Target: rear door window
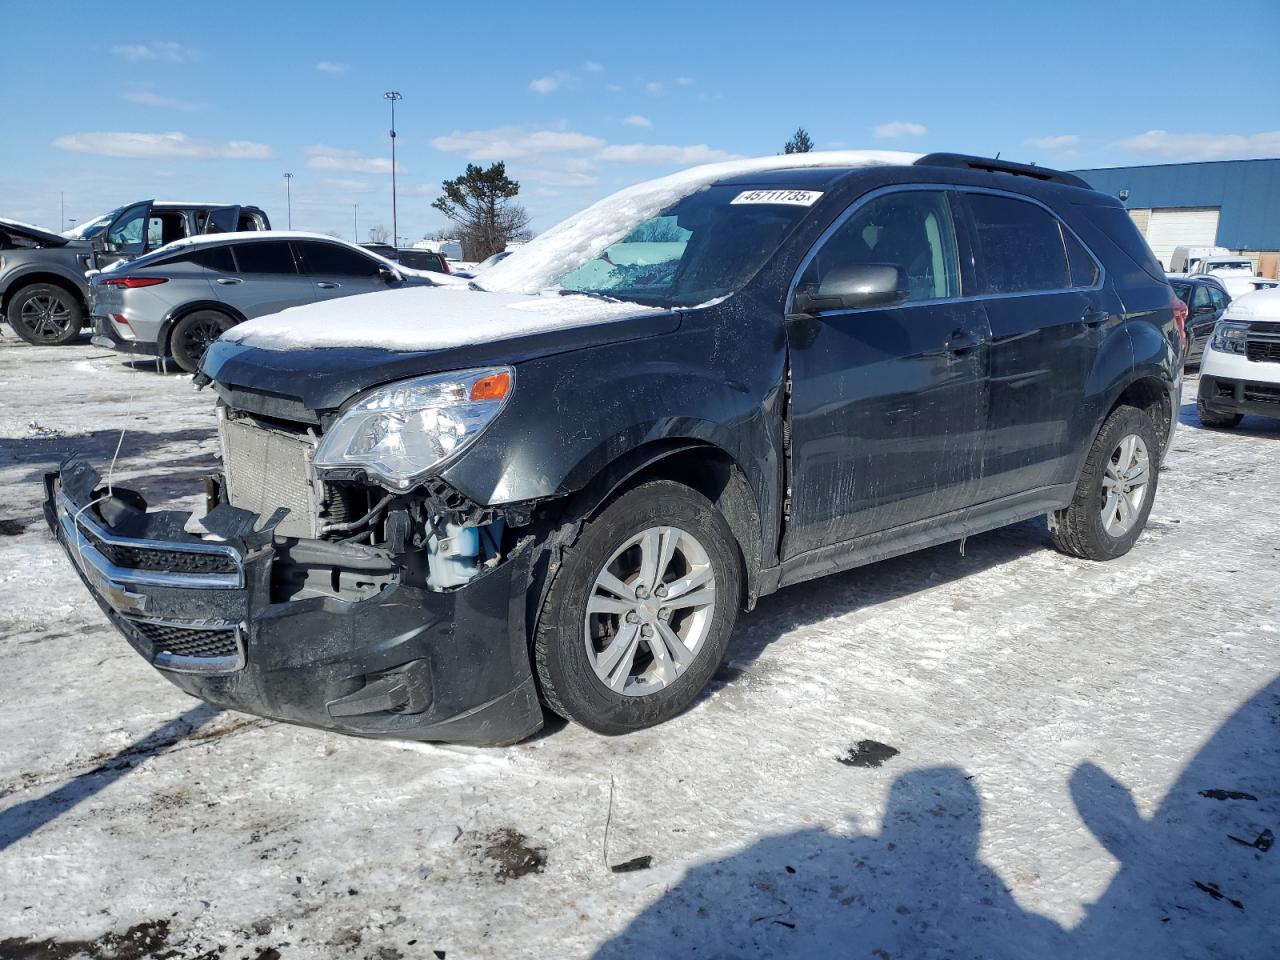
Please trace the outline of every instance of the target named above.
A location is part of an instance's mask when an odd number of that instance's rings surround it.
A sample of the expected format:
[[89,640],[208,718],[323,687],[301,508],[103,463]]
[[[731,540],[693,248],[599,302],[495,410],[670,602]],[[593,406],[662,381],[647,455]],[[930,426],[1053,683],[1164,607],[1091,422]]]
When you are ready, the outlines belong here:
[[800,281],[800,286],[817,288],[828,271],[854,265],[896,265],[905,273],[908,286],[908,301],[924,301],[958,296],[960,291],[956,244],[948,200],[942,191],[908,190],[885,195],[866,203],[835,230],[813,258]]
[[305,241],[297,244],[300,250],[305,271],[312,275],[328,276],[361,277],[366,278],[376,276],[382,265],[370,257],[336,244]]
[[156,262],[155,266],[183,263],[191,263],[221,273],[235,273],[236,269],[229,246],[198,247],[172,256],[166,257]]
[[288,241],[276,240],[235,245],[235,257],[239,267],[239,272],[246,274],[296,274],[297,270]]
[[988,194],[968,193],[966,199],[977,238],[979,267],[978,292],[982,294],[1022,293],[1062,290],[1072,285],[1061,228],[1057,219],[1038,205],[1009,197]]
[[1215,287],[1209,287],[1210,297],[1216,309],[1220,311],[1226,308],[1230,301],[1230,297],[1223,291]]

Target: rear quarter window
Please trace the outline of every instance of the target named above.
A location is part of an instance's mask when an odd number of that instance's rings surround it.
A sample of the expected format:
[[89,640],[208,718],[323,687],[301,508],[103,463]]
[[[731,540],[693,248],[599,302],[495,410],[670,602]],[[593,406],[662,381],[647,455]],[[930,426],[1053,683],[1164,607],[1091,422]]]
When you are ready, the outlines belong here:
[[1120,207],[1098,206],[1087,206],[1082,208],[1089,218],[1119,249],[1130,260],[1153,278],[1162,282],[1166,279],[1164,271],[1126,210]]

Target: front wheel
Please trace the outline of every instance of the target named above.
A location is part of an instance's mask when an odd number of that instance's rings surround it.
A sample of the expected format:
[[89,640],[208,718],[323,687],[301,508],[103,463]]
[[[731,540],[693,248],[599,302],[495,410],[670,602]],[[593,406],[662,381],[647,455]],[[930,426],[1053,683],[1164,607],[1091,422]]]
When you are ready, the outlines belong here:
[[7,320],[18,336],[29,344],[58,346],[68,344],[80,334],[83,322],[83,310],[77,297],[65,288],[47,283],[35,283],[17,291],[10,300],[7,311]]
[[176,363],[184,371],[190,373],[197,372],[204,355],[210,345],[224,332],[234,326],[234,321],[224,314],[211,310],[198,310],[182,318],[174,327],[171,337],[171,352]]
[[1069,555],[1099,561],[1117,558],[1130,550],[1144,528],[1152,506],[1158,482],[1160,444],[1150,417],[1143,410],[1122,405],[1112,412],[1098,433],[1090,449],[1072,501],[1068,506],[1049,515],[1050,534],[1056,548]]
[[1197,400],[1197,407],[1198,417],[1202,426],[1209,428],[1235,429],[1243,419],[1243,415],[1238,413],[1230,414],[1219,414],[1211,411],[1202,400]]
[[686,709],[714,674],[725,654],[742,595],[742,566],[738,545],[725,519],[707,499],[684,485],[655,479],[626,492],[585,524],[575,544],[565,552],[541,612],[534,642],[535,664],[544,700],[554,712],[603,734],[619,734],[658,724]]

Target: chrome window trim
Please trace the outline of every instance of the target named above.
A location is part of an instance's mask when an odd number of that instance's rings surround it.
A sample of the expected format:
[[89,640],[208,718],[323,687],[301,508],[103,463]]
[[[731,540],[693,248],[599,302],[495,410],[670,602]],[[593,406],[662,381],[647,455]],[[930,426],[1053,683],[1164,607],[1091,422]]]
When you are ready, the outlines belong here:
[[[114,583],[196,589],[238,589],[244,586],[243,562],[238,553],[230,547],[212,544],[202,545],[117,536],[106,531],[72,503],[60,490],[57,496],[57,513],[72,556],[89,562],[99,574]],[[236,567],[236,573],[172,573],[164,571],[152,571],[117,566],[93,546],[80,530],[81,525],[104,543],[136,549],[218,555],[229,557]]]
[[[955,297],[915,300],[887,307],[852,308],[825,312],[821,316],[832,316],[904,309],[929,305],[978,302],[995,299],[1005,299],[1100,291],[1106,286],[1106,273],[1104,265],[1091,248],[1052,208],[1032,197],[995,188],[938,183],[896,184],[878,188],[865,194],[843,211],[813,243],[794,274],[787,291],[785,311],[788,316],[793,315],[794,294],[800,280],[821,248],[844,223],[868,203],[890,194],[918,191],[985,194],[1004,197],[1033,204],[1048,213],[1063,230],[1068,231],[1094,261],[1098,271],[1098,280],[1093,286],[981,294],[965,294]],[[1064,245],[1064,259],[1068,256]],[[956,224],[952,215],[953,231]]]

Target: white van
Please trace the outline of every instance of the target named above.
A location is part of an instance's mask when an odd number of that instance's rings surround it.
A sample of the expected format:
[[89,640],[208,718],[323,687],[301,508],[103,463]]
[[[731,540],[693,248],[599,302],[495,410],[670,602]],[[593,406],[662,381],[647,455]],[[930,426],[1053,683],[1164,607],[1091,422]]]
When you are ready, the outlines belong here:
[[1227,248],[1216,246],[1180,246],[1175,247],[1168,269],[1168,273],[1191,273],[1197,271],[1197,267],[1202,260],[1207,257],[1229,256],[1230,252]]

